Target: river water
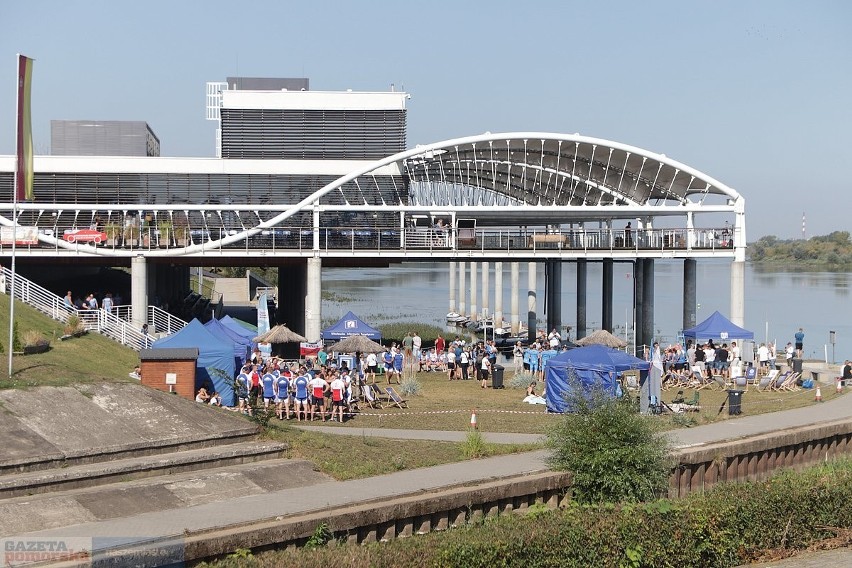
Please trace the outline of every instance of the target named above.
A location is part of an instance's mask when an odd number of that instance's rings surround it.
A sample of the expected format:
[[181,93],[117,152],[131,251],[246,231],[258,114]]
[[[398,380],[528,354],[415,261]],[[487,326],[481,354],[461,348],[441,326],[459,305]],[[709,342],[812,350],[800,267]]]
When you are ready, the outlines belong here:
[[[827,350],[828,360],[841,361],[852,356],[852,303],[850,299],[852,272],[806,272],[760,267],[747,263],[745,275],[745,327],[755,333],[755,341],[776,341],[780,351],[801,326],[805,331],[805,358],[823,359]],[[323,301],[323,321],[336,320],[351,310],[367,322],[376,325],[386,322],[409,321],[445,326],[445,314],[449,311],[449,282],[448,263],[411,263],[382,268],[358,269],[322,269],[323,291],[331,297]],[[675,340],[682,325],[682,261],[656,260],[655,265],[655,335],[664,344]],[[697,266],[698,323],[717,310],[726,316],[730,315],[730,263],[726,261],[699,261]],[[625,328],[632,329],[632,265],[616,263],[614,267],[614,297],[613,314],[615,333],[624,336]],[[601,326],[601,263],[588,263],[587,326],[589,331]],[[576,275],[573,263],[566,262],[563,267],[562,324],[574,328],[576,321]],[[510,263],[503,262],[503,319],[510,320]],[[527,302],[526,293],[527,263],[521,263],[519,309],[522,321],[526,320]],[[543,319],[544,266],[539,262],[537,276],[539,320]],[[494,310],[494,263],[491,262],[489,309]],[[481,271],[477,278],[477,306],[483,308]],[[835,331],[834,356],[830,342],[830,331]],[[468,308],[470,280],[468,273],[466,286]]]

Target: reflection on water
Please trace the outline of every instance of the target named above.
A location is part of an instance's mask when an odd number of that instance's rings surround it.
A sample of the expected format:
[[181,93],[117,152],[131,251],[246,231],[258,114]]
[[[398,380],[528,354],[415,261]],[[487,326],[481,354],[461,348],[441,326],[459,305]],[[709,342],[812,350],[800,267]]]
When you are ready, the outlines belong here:
[[[807,357],[822,358],[832,330],[837,332],[836,357],[841,360],[852,356],[852,306],[848,301],[851,272],[806,272],[781,268],[755,267],[747,263],[745,278],[745,327],[755,332],[756,341],[775,341],[782,346],[792,339],[796,330],[802,326],[806,332],[805,349]],[[441,325],[449,308],[448,265],[443,263],[405,263],[385,268],[349,269],[338,268],[324,269],[322,277],[324,289],[347,300],[343,302],[323,302],[323,319],[341,318],[349,308],[367,320],[377,324],[388,321],[413,321]],[[682,261],[656,260],[655,265],[655,334],[664,341],[672,341],[682,326]],[[703,320],[715,310],[730,315],[730,264],[723,261],[699,261],[697,265],[697,322]],[[632,263],[615,263],[614,268],[614,290],[613,309],[614,325],[622,329],[633,323],[632,304],[633,290]],[[589,262],[587,286],[587,323],[589,330],[601,325],[601,263]],[[576,274],[574,264],[567,262],[563,265],[562,323],[573,328],[576,322]],[[503,262],[503,319],[510,320],[510,262]],[[519,301],[520,319],[525,320],[527,301],[527,263],[521,262]],[[544,320],[544,265],[539,264],[537,274],[539,320]],[[489,312],[494,310],[494,263],[491,261]],[[483,307],[481,273],[477,279],[477,306]],[[470,305],[470,277],[466,281],[466,305]]]

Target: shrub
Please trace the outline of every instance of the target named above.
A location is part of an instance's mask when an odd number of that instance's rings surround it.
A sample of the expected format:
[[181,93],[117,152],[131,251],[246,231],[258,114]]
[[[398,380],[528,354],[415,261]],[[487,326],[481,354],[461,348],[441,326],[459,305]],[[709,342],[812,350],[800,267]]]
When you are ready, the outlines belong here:
[[78,315],[74,314],[70,314],[68,317],[63,331],[67,335],[71,335],[85,331],[85,327],[81,319]]
[[422,389],[422,385],[416,376],[406,374],[402,379],[399,388],[400,393],[406,396],[414,396],[419,395]]
[[18,328],[18,322],[14,320],[13,325],[13,340],[12,338],[13,343],[12,348],[13,346],[13,352],[18,352],[22,351],[23,347],[21,341]]
[[35,330],[29,330],[24,333],[23,339],[23,343],[24,347],[34,347],[46,345],[50,342],[39,332]]
[[576,387],[571,390],[569,403],[576,413],[566,415],[549,434],[547,443],[552,452],[548,459],[550,465],[556,469],[572,471],[573,477],[572,486],[575,499],[581,503],[592,503],[652,500],[667,490],[670,467],[668,439],[658,436],[657,426],[648,417],[639,414],[629,400],[612,398],[603,392],[584,390],[577,378],[568,378]]
[[537,382],[537,380],[533,373],[526,371],[522,371],[512,376],[508,383],[511,388],[520,389],[525,389],[533,382]]
[[462,451],[466,459],[477,459],[484,456],[486,452],[484,439],[481,433],[477,430],[469,430],[467,434],[464,442],[462,442]]

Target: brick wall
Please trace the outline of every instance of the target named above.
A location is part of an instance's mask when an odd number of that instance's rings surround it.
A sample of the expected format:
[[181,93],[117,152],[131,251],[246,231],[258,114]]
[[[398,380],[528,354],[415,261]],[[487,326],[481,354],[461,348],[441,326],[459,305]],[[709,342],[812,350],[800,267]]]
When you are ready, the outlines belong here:
[[181,397],[194,401],[196,396],[195,387],[195,380],[196,364],[195,360],[174,360],[170,361],[141,361],[142,384],[149,387],[166,392],[170,392],[170,386],[166,384],[166,373],[173,373],[177,374],[177,383],[171,388]]

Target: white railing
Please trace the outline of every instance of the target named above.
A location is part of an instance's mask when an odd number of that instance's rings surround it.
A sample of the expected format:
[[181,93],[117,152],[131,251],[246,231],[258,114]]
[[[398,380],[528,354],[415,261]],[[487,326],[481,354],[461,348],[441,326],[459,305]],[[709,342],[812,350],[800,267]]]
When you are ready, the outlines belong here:
[[[17,299],[57,321],[65,323],[70,315],[77,315],[87,330],[100,333],[122,344],[137,350],[143,348],[149,347],[153,339],[135,328],[131,322],[119,316],[117,307],[111,313],[103,310],[79,310],[65,305],[63,298],[16,273],[14,291],[12,287],[11,271],[5,267],[0,267],[4,290]],[[173,318],[176,322],[170,322],[177,332],[179,328],[177,322],[182,322],[179,318]],[[119,308],[129,308],[127,305]],[[163,311],[151,306],[156,310]]]
[[[148,314],[147,321],[149,325],[149,332],[154,335],[170,335],[179,331],[188,324],[187,322],[163,310],[156,306],[148,306]],[[112,308],[112,313],[120,319],[128,323],[132,323],[132,306],[128,305],[119,305]]]

